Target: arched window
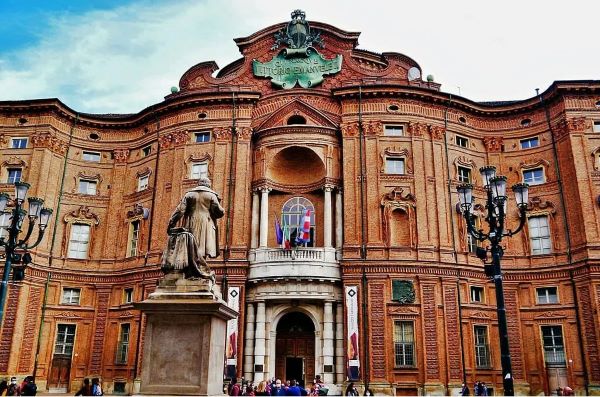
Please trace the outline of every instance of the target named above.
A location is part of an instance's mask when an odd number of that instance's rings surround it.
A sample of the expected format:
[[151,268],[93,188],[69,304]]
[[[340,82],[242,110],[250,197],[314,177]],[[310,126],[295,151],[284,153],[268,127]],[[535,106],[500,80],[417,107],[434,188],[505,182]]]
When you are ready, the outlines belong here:
[[[315,246],[315,212],[313,204],[307,199],[303,197],[293,197],[286,202],[283,206],[281,216],[284,241],[287,239],[292,247],[294,247],[298,245],[311,247]],[[297,235],[303,230],[304,218],[308,211],[310,211],[310,238],[308,242],[296,244]]]
[[306,124],[306,120],[303,116],[297,115],[293,115],[287,119],[287,125],[297,125],[299,124],[304,125]]

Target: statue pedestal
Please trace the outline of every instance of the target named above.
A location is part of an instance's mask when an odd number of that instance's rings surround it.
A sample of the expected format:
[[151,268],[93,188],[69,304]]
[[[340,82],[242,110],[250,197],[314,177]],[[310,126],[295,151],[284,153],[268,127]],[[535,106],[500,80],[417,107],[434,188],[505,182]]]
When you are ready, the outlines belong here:
[[140,393],[159,395],[222,395],[225,346],[227,321],[236,317],[238,313],[228,307],[220,297],[219,291],[212,291],[217,287],[207,280],[186,280],[179,274],[168,274],[160,282],[155,292],[146,300],[134,305],[146,315],[147,321],[144,339]]

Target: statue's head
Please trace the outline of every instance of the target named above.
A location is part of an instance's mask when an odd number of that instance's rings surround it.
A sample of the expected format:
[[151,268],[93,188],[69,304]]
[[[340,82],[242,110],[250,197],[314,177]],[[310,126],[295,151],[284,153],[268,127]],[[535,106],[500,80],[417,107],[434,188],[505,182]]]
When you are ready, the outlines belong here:
[[199,180],[198,185],[200,186],[204,186],[210,188],[211,188],[211,182],[209,178],[207,177],[201,177]]

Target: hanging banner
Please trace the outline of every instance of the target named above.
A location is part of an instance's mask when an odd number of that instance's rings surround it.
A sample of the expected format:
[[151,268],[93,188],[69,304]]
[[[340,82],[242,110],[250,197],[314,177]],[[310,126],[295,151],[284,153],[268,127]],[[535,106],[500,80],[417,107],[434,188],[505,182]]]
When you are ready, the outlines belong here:
[[[237,353],[237,346],[238,316],[228,321],[227,324],[226,358],[226,377],[231,378],[236,377]],[[227,306],[239,313],[239,305],[240,287],[228,287],[228,297]]]
[[352,381],[359,380],[360,376],[359,348],[358,313],[358,286],[345,286],[346,302],[347,324],[347,374],[348,380]]

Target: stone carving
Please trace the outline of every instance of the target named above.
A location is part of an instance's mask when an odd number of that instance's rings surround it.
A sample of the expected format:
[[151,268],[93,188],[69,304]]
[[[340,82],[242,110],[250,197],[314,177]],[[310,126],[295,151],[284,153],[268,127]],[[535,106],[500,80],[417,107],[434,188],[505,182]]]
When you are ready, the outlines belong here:
[[169,221],[168,228],[169,239],[161,261],[163,273],[179,272],[184,274],[185,279],[211,279],[214,283],[215,276],[208,265],[205,259],[217,257],[219,253],[217,219],[223,217],[224,210],[220,203],[220,198],[216,192],[211,189],[211,181],[207,178],[199,178],[199,186],[187,192],[173,213]]
[[129,157],[130,152],[129,149],[115,149],[113,152],[113,157],[116,163],[126,163]]
[[446,130],[443,126],[431,125],[429,127],[429,131],[431,135],[432,139],[441,140],[443,139]]
[[502,137],[484,137],[483,141],[486,147],[489,152],[500,152],[502,151],[503,139]]
[[99,216],[93,213],[88,206],[82,205],[78,209],[71,212],[64,217],[65,222],[70,223],[78,222],[79,223],[83,223],[91,225],[99,225],[100,221]]
[[54,152],[62,155],[66,154],[68,144],[58,138],[52,134],[47,132],[39,132],[34,134],[31,138],[34,149],[38,147],[44,148],[48,148]]

